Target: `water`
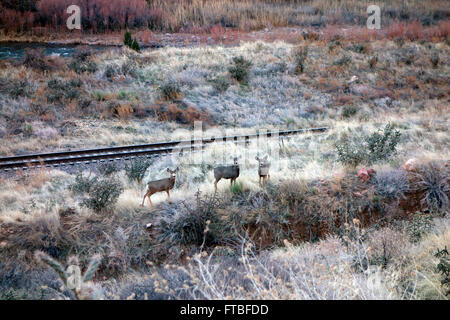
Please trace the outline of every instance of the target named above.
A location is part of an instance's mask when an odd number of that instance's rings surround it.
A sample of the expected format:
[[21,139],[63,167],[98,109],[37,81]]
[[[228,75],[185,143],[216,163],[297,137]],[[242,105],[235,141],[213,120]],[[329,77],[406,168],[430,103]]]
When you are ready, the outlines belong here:
[[[79,45],[61,44],[28,43],[2,42],[0,42],[0,60],[9,58],[16,59],[20,59],[24,56],[25,49],[29,48],[44,49],[45,55],[57,55],[63,57],[70,57],[76,52]],[[88,48],[95,51],[101,51],[106,50],[112,48],[108,46],[93,45]]]

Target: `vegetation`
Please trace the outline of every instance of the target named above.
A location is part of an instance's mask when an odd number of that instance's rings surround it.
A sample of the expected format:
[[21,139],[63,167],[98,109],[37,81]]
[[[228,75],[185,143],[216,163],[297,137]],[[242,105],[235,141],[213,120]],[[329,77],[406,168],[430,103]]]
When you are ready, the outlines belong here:
[[249,73],[252,65],[252,63],[244,58],[243,56],[238,56],[240,57],[234,57],[232,61],[233,61],[233,65],[229,67],[228,71],[229,70],[231,77],[239,82],[244,83],[248,82]]
[[388,122],[383,131],[375,132],[370,135],[358,135],[350,136],[346,134],[335,144],[339,161],[344,164],[355,166],[362,164],[372,164],[376,162],[386,160],[390,157],[395,154],[397,145],[401,135],[399,131],[392,128]]
[[127,176],[131,181],[135,181],[141,184],[146,172],[148,168],[151,164],[149,160],[148,160],[144,157],[135,157],[131,162],[130,164],[126,164],[125,169]]
[[[83,31],[57,33],[65,18],[51,18],[65,1],[1,1],[1,39],[60,41],[115,44],[115,48],[80,48],[67,57],[47,54],[40,50],[27,50],[21,59],[0,59],[0,155],[8,155],[159,142],[197,138],[200,120],[203,137],[230,136],[291,128],[328,127],[327,132],[250,140],[246,145],[232,141],[207,145],[199,152],[175,152],[154,158],[136,157],[131,160],[34,169],[0,175],[0,299],[448,299],[449,187],[448,114],[450,58],[447,15],[438,1],[380,1],[383,17],[382,30],[366,30],[366,2],[357,2],[230,0],[192,1],[109,1],[106,9],[97,10],[104,0],[82,2],[98,20],[82,20]],[[168,178],[167,168],[179,168],[170,198],[163,191],[152,196],[153,206],[141,205],[146,182]],[[230,156],[240,156],[240,174],[235,184],[221,180],[215,193],[213,167],[231,164]],[[269,181],[260,187],[256,157],[266,154],[271,162]],[[79,269],[83,282],[74,291],[71,274]],[[153,49],[129,50],[136,43]]]

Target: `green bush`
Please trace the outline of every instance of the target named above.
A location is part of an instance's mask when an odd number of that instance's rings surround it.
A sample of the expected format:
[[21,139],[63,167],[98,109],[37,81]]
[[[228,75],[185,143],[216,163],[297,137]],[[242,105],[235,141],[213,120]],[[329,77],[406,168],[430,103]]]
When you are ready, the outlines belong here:
[[385,127],[383,131],[376,132],[369,136],[365,138],[368,147],[369,155],[369,164],[375,162],[388,159],[392,155],[396,153],[396,148],[398,143],[400,139],[401,134],[398,130],[394,130],[389,122]]
[[127,163],[125,166],[125,171],[128,178],[132,181],[137,181],[139,184],[143,182],[142,181],[144,177],[146,171],[150,165],[151,164],[146,158],[142,157],[137,157],[133,159],[129,165]]
[[110,208],[117,202],[118,198],[123,191],[123,187],[119,181],[112,179],[96,179],[91,182],[88,193],[88,197],[83,200],[82,204],[87,207],[97,212],[101,212],[102,210]]
[[232,66],[230,66],[228,70],[229,70],[231,77],[239,82],[246,83],[248,80],[249,75],[252,64],[250,61],[246,60],[243,56],[238,56],[240,57],[234,57]]
[[416,212],[414,216],[412,221],[407,224],[406,230],[409,237],[412,242],[417,242],[421,240],[424,235],[431,231],[433,225],[432,216],[429,214],[425,214],[420,212]]
[[124,45],[128,46],[129,48],[132,44],[132,37],[130,32],[128,31],[126,31],[124,35],[124,42],[123,40]]
[[345,134],[335,143],[338,159],[342,164],[347,165],[356,166],[360,164],[372,164],[376,162],[386,160],[396,153],[396,148],[400,138],[400,132],[392,128],[392,127],[388,122],[383,131],[375,132],[370,135],[353,135]]
[[81,194],[89,192],[90,188],[93,183],[97,179],[96,177],[92,178],[86,177],[83,176],[82,172],[80,172],[76,175],[74,183],[69,186],[69,189],[76,194]]
[[139,44],[136,39],[134,39],[131,46],[131,49],[135,50],[136,52],[140,52],[140,48]]
[[447,248],[445,245],[445,248],[441,250],[437,249],[437,253],[434,256],[439,259],[439,261],[436,267],[436,272],[439,273],[442,277],[441,282],[442,288],[444,291],[445,296],[446,296],[450,295],[450,256]]
[[242,194],[243,192],[243,186],[242,182],[237,182],[230,186],[230,190],[232,194],[237,195]]
[[132,38],[131,33],[128,31],[126,31],[124,35],[124,42],[123,40],[124,45],[136,51],[136,52],[140,52],[140,47],[138,42],[136,38]]
[[31,136],[33,133],[33,129],[32,125],[28,124],[25,124],[23,130],[24,135],[27,136]]

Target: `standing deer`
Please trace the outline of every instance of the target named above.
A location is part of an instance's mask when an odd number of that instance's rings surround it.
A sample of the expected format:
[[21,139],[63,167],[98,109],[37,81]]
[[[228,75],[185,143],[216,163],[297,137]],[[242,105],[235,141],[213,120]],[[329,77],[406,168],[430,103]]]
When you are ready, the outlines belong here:
[[[257,160],[259,164],[258,166],[259,184],[261,186],[264,186],[266,182],[266,179],[270,179],[269,168],[270,170],[270,162],[267,161],[268,156],[266,155],[265,157],[261,159],[260,159],[257,155],[255,159]],[[261,184],[261,177],[263,181],[262,185]]]
[[214,168],[214,172],[215,182],[214,181],[215,192],[217,192],[217,184],[222,178],[225,179],[230,179],[230,185],[234,185],[233,184],[239,176],[240,167],[239,166],[237,157],[234,157],[234,164],[230,166],[222,166]]
[[170,202],[170,190],[173,189],[175,182],[176,173],[178,172],[178,167],[173,171],[168,168],[167,167],[167,172],[169,172],[171,176],[172,177],[149,182],[148,181],[146,194],[144,196],[141,206],[144,206],[144,201],[147,196],[151,206],[153,206],[151,200],[151,195],[155,194],[155,193],[164,191],[167,193],[168,197],[168,201]]

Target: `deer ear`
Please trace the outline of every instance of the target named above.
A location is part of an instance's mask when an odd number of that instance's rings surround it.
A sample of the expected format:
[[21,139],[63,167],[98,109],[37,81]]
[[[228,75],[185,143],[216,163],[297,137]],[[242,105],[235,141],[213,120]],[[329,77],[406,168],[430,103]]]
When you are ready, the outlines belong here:
[[264,160],[267,160],[268,159],[268,155],[265,155]]
[[170,172],[170,168],[167,168],[167,172]]
[[179,167],[177,167],[175,171],[179,171]]

